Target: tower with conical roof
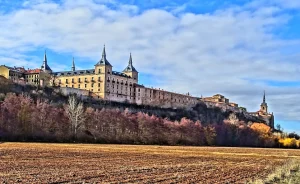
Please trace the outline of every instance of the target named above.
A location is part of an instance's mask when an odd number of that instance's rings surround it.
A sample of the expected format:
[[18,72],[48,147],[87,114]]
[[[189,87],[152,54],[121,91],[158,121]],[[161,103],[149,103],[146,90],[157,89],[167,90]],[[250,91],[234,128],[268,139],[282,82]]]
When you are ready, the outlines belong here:
[[71,70],[74,71],[76,70],[75,65],[74,57],[73,56],[72,66]]
[[44,54],[44,59],[42,67],[41,65],[41,70],[44,72],[48,73],[52,73],[52,71],[50,67],[48,65],[47,61],[47,57],[46,50]]
[[260,111],[266,114],[268,113],[268,106],[266,102],[266,95],[264,90],[263,101],[263,103],[262,101],[260,108],[261,106]]
[[106,57],[106,55],[105,44],[103,48],[102,57],[100,61],[97,61],[99,62],[95,65],[103,65],[112,66],[108,61]]
[[106,50],[105,45],[104,45],[101,58],[95,65],[95,70],[94,74],[96,75],[94,81],[94,83],[98,83],[98,84],[94,86],[98,86],[98,92],[97,90],[98,96],[99,96],[104,99],[106,99],[110,92],[109,90],[110,86],[111,85],[109,85],[112,80],[112,66],[107,59]]
[[102,58],[96,63],[95,68],[95,74],[111,74],[112,72],[112,66],[107,59],[106,54],[106,52],[105,45],[104,45],[102,53]]
[[133,65],[132,59],[132,55],[130,52],[129,62],[128,60],[128,65],[123,71],[123,73],[129,76],[135,80],[138,81],[138,72]]

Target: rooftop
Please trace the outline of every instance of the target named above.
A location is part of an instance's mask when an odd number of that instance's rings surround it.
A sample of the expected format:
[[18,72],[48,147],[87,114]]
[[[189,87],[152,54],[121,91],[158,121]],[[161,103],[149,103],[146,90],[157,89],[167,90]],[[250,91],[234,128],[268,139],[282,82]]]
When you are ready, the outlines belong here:
[[[86,70],[82,70],[68,71],[54,72],[53,74],[57,76],[67,76],[82,75],[95,74],[95,69],[90,69]],[[126,77],[127,78],[131,78],[131,77],[125,74],[120,72],[112,71],[112,74],[118,76]]]

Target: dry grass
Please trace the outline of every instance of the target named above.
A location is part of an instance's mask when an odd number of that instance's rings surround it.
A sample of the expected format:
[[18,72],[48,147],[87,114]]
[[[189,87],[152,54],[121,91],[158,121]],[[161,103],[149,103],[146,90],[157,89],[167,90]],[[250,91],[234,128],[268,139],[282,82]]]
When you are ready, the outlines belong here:
[[283,184],[284,183],[292,183],[292,184],[300,182],[300,160],[298,159],[293,158],[288,160],[287,159],[286,163],[280,166],[274,168],[272,172],[264,179],[257,179],[249,183],[250,184],[264,184],[279,183]]
[[98,145],[76,144],[47,144],[25,143],[4,143],[0,145],[0,183],[79,183],[87,182],[88,183],[198,183],[243,183],[256,178],[262,178],[271,177],[269,174],[273,172],[276,167],[283,165],[287,160],[300,158],[300,150],[266,149],[240,148],[191,147],[146,146],[116,145]]

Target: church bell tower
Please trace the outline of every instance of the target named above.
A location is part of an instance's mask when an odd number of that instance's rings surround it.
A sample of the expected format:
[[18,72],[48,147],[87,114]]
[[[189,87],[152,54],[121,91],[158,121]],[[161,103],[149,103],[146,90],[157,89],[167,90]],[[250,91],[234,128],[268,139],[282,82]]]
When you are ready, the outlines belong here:
[[268,106],[266,102],[266,98],[265,91],[264,92],[263,99],[263,103],[262,101],[260,108],[261,106],[260,111],[266,114],[268,113]]

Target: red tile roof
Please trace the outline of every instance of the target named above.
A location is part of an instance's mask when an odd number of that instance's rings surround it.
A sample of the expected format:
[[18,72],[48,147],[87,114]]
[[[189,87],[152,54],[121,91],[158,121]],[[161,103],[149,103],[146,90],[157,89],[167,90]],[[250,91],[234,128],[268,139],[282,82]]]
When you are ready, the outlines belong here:
[[28,74],[40,73],[41,71],[41,69],[28,69],[28,71],[27,69],[25,73]]

